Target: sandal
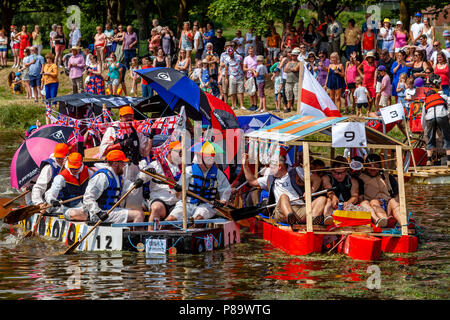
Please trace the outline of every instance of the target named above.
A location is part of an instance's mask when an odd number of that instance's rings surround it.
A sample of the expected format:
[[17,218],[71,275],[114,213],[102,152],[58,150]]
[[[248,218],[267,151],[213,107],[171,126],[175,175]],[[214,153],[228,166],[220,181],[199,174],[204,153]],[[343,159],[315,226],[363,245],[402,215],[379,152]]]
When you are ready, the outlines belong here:
[[388,220],[385,218],[379,218],[376,223],[376,227],[383,228],[385,228],[387,225]]
[[298,223],[299,222],[295,214],[295,213],[292,212],[288,214],[287,218],[287,222],[289,225],[293,225]]

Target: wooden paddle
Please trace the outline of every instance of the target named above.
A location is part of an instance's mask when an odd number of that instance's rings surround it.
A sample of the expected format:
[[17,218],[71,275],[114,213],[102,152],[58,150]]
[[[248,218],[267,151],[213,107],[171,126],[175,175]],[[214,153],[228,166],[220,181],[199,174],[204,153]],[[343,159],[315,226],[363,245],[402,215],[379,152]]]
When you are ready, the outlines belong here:
[[[41,210],[45,210],[51,207],[53,207],[49,204],[41,208],[41,206],[37,205],[31,205],[13,210],[11,211],[9,215],[4,218],[4,222],[8,224],[14,224],[22,220],[24,220],[35,214],[39,212],[42,214]],[[62,201],[59,203],[63,204],[76,200],[80,199],[84,196],[82,195],[76,197]]]
[[[149,172],[143,170],[139,170],[142,172],[169,185],[173,186],[177,183],[174,181],[172,181],[163,176],[161,176],[157,174],[153,174]],[[213,205],[215,204],[211,201],[207,200],[207,199],[196,194],[188,190],[186,190],[186,192],[189,196],[197,199],[201,201],[209,204]],[[234,220],[227,210],[224,208],[215,208],[220,215],[230,220]]]
[[[30,189],[21,194],[17,196],[12,199],[0,199],[0,219],[3,218],[8,215],[8,214],[12,211],[6,208],[9,206],[15,201],[19,199],[32,191]],[[4,201],[7,200],[7,202],[3,203],[2,202]]]
[[[99,220],[86,234],[82,239],[77,241],[68,248],[63,254],[66,255],[72,253],[80,244],[82,242],[92,233],[92,231],[96,229],[103,221]],[[108,215],[126,198],[136,187],[134,184],[107,212],[106,215]]]
[[[236,220],[246,219],[254,216],[260,213],[262,210],[274,207],[278,204],[276,203],[272,204],[263,206],[258,205],[250,207],[245,207],[237,209],[230,211],[230,215]],[[319,195],[324,194],[330,191],[332,191],[336,188],[330,188],[330,189],[319,191],[311,194],[312,197],[315,196]],[[294,202],[299,200],[303,198],[303,197],[293,200],[290,202]]]

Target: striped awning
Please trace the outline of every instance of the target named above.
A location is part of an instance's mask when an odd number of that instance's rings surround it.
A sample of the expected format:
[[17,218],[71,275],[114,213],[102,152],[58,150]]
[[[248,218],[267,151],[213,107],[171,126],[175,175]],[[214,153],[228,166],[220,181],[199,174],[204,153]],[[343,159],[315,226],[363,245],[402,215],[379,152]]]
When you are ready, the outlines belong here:
[[[305,137],[316,133],[322,133],[331,136],[331,128],[334,124],[345,121],[353,121],[348,117],[319,117],[309,116],[295,115],[271,125],[249,133],[245,134],[245,137],[252,138],[277,141],[287,143],[296,140],[304,140]],[[404,145],[404,144],[366,125],[366,134],[367,142],[373,144],[398,145]]]
[[301,138],[311,134],[323,131],[329,128],[334,124],[349,119],[346,117],[319,117],[295,115],[294,116],[278,122],[274,124],[249,133],[245,135],[247,137],[280,141],[285,142],[301,139]]

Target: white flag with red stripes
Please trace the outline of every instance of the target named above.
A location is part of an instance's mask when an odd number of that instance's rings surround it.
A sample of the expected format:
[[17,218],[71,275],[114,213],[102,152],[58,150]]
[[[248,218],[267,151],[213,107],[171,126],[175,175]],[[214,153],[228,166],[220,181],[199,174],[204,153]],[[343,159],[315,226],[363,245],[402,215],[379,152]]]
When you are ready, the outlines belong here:
[[333,117],[341,117],[340,113],[336,106],[323,88],[310,72],[304,64],[303,79],[301,98],[301,110],[300,114],[304,116]]

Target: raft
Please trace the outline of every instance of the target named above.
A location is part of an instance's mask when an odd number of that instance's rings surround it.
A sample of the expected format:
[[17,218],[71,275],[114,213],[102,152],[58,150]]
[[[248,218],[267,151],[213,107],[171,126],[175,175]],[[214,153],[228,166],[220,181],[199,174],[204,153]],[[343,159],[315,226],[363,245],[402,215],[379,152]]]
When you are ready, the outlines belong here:
[[413,167],[409,169],[409,172],[405,173],[405,178],[408,178],[408,182],[414,184],[440,184],[444,185],[446,184],[450,184],[450,168],[444,166],[440,166],[426,167],[418,166],[415,171]]
[[[233,244],[240,243],[240,228],[238,224],[225,219],[211,219],[209,220],[202,220],[202,224],[197,223],[185,230],[178,229],[147,231],[132,231],[131,227],[147,227],[149,222],[115,224],[103,223],[86,238],[78,247],[77,251],[139,251],[148,254],[167,254],[182,253],[195,254],[224,248]],[[44,238],[55,240],[67,246],[71,245],[82,238],[96,223],[69,221],[62,216],[47,216],[42,217],[36,232]],[[18,226],[27,231],[33,230],[39,214],[35,214],[27,219],[18,222]],[[182,221],[176,221],[169,224],[181,226]],[[161,220],[160,225],[168,224]],[[200,227],[206,225],[208,227]]]

